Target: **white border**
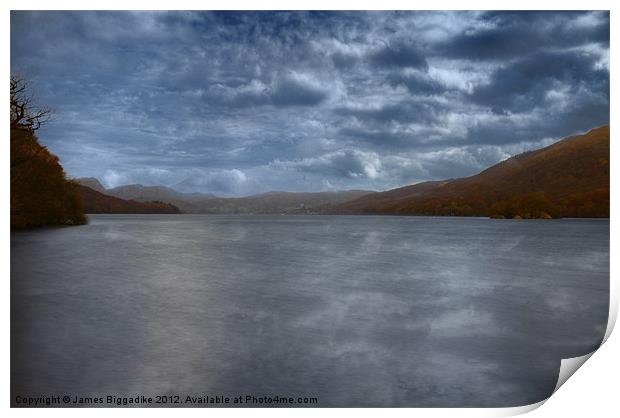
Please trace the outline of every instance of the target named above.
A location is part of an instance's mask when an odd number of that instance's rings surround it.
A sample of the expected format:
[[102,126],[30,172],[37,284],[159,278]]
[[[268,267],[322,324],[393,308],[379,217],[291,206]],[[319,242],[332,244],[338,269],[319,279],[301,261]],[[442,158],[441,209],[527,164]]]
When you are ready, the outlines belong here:
[[44,0],[24,0],[10,5],[5,5],[5,9],[22,10],[120,10],[124,9],[135,10],[609,10],[613,9],[613,0],[591,0],[587,1],[565,0],[561,2],[546,0],[504,0],[500,3],[492,0],[472,0],[468,1],[448,0],[418,0],[414,2],[402,0],[299,0],[263,0],[259,2],[255,2],[248,0],[230,0],[225,2],[210,0],[178,0],[174,1],[166,0],[93,0],[86,2],[75,0],[60,0],[52,2]]
[[[130,0],[121,1],[117,0],[80,2],[75,0],[59,0],[52,2],[40,0],[24,0],[10,4],[4,1],[0,27],[2,35],[1,50],[3,76],[6,81],[10,74],[10,9],[21,10],[53,10],[76,9],[115,10],[120,9],[143,10],[255,10],[405,10],[414,8],[418,10],[527,10],[532,9],[555,10],[611,10],[611,35],[612,51],[610,59],[611,77],[611,120],[615,114],[615,106],[618,90],[615,80],[615,42],[618,32],[614,25],[616,13],[614,7],[618,2],[599,0],[580,1],[506,0],[501,2],[485,0],[466,1],[420,0],[414,2],[387,0],[379,1],[355,0],[300,0],[296,1],[266,0],[255,3],[248,1],[229,0],[225,2],[187,0],[165,1]],[[619,337],[613,335],[578,372],[576,377],[571,379],[541,407],[530,414],[540,417],[555,416],[581,417],[586,414],[599,417],[612,416],[618,411],[616,382],[618,381],[620,344]],[[262,417],[298,415],[310,417],[318,413],[333,416],[352,413],[359,417],[373,417],[377,414],[408,417],[412,415],[445,417],[450,416],[505,416],[528,412],[540,404],[517,408],[491,409],[337,409],[242,409],[216,410],[188,409],[171,411],[167,409],[115,409],[112,413],[123,416],[137,412],[160,416],[173,414],[233,416],[242,413]],[[3,233],[1,261],[4,290],[3,294],[1,332],[5,338],[2,347],[2,379],[1,388],[4,408],[8,409],[10,402],[9,322],[10,306],[10,278],[9,181],[9,168],[7,163],[0,164],[2,201],[1,212],[4,222],[1,227]],[[615,220],[618,215],[619,200],[616,188],[618,147],[612,140],[611,147],[612,210],[611,233],[611,297],[610,320],[605,339],[609,337],[617,316],[618,306],[618,229]],[[108,409],[91,409],[87,411],[74,409],[14,409],[7,410],[11,415],[24,416],[47,414],[54,416],[107,416],[112,412]],[[8,120],[2,119],[1,124],[3,135],[1,154],[6,161],[9,155]]]

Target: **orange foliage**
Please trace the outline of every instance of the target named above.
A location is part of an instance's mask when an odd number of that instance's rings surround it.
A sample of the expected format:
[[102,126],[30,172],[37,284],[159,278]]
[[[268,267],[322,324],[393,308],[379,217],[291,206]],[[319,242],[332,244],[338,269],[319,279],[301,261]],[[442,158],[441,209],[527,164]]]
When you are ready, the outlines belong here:
[[330,209],[330,213],[367,213],[458,216],[485,216],[509,218],[592,217],[609,217],[609,162],[610,134],[609,125],[591,130],[586,134],[564,139],[548,147],[515,156],[471,177],[444,181],[423,183],[365,196]]
[[53,225],[74,225],[87,223],[83,212],[77,184],[66,179],[65,173],[56,156],[52,154],[44,147],[40,145],[31,130],[16,128],[11,130],[11,187],[10,191],[11,207],[11,227],[18,228],[35,227]]

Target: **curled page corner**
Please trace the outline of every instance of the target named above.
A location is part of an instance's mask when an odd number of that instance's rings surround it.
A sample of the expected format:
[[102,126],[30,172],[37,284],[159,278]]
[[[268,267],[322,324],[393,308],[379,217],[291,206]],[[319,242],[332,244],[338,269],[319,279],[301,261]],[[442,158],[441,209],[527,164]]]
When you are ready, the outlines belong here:
[[616,286],[615,286],[613,281],[611,281],[610,292],[610,303],[608,321],[605,334],[602,341],[601,345],[605,343],[614,329],[618,314],[619,301],[620,297]]
[[498,409],[494,411],[494,416],[499,417],[504,417],[515,416],[525,414],[530,412],[536,409],[546,402],[548,398],[547,398],[538,402],[527,405],[520,406],[516,407],[511,407]]
[[557,383],[553,391],[554,394],[576,371],[593,355],[596,350],[582,356],[564,359],[561,360],[561,364]]
[[596,350],[582,356],[564,359],[561,360],[560,371],[559,370],[558,380],[554,389],[550,396],[538,402],[527,405],[515,407],[501,408],[494,411],[493,416],[500,417],[504,417],[521,415],[532,411],[543,405],[589,358],[593,355]]
[[[598,350],[598,348],[593,351],[584,355],[576,357],[563,359],[561,361],[558,379],[555,387],[550,396],[538,402],[532,404],[516,407],[502,408],[496,411],[495,416],[500,416],[504,417],[521,415],[532,411],[543,405],[591,356]],[[608,325],[608,333],[613,327],[613,323],[610,329]],[[604,340],[608,337],[607,333]]]
[[606,329],[606,331],[600,346],[591,352],[581,356],[570,358],[562,359],[561,362],[558,380],[552,394],[556,392],[603,344],[606,342],[615,326],[618,308],[617,302],[612,295],[611,300],[609,317]]
[[610,307],[608,321],[605,334],[600,346],[592,352],[581,356],[570,358],[562,359],[561,362],[558,380],[552,394],[556,392],[602,345],[606,342],[615,326],[618,310],[618,295],[614,286],[611,286],[610,293]]

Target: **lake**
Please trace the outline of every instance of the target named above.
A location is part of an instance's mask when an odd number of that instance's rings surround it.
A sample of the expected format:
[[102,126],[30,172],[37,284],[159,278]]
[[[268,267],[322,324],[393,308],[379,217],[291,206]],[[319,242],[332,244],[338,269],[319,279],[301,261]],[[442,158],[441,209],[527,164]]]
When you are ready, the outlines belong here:
[[480,218],[352,216],[91,215],[89,225],[11,233],[11,392],[13,405],[17,396],[67,395],[83,397],[179,395],[182,403],[186,396],[270,396],[317,398],[316,406],[519,406],[547,398],[556,384],[561,358],[583,355],[598,347],[606,329],[609,299],[609,220],[493,220]]

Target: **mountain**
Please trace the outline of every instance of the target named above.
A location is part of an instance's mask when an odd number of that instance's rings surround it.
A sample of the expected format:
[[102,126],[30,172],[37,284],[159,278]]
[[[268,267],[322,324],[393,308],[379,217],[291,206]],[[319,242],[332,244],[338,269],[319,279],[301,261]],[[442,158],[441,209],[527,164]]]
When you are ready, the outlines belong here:
[[174,201],[178,200],[191,202],[216,197],[212,194],[192,193],[185,193],[179,192],[171,188],[163,186],[144,186],[140,184],[132,184],[109,189],[101,192],[123,199],[128,199],[142,201],[151,201],[155,200],[164,201]]
[[88,178],[80,178],[73,180],[79,184],[90,188],[101,193],[105,193],[106,191],[105,187],[101,184],[97,178],[90,177]]
[[77,184],[67,179],[58,157],[50,153],[48,149],[39,143],[34,131],[20,127],[10,129],[10,198],[11,228],[25,228],[58,225],[77,225],[87,223],[84,215]]
[[[158,186],[127,185],[107,190],[94,178],[77,179],[82,185],[100,188],[96,201],[102,203],[105,196],[132,201],[134,206],[129,213],[138,213],[136,203],[165,202],[181,212],[193,213],[244,214],[294,214],[309,213],[485,216],[511,218],[586,217],[609,217],[609,125],[591,130],[586,134],[567,138],[541,149],[514,156],[471,177],[438,181],[430,181],[382,192],[356,190],[309,193],[273,192],[237,198],[223,198],[201,193],[182,193],[168,187]],[[169,210],[159,206],[157,210]]]
[[237,198],[213,198],[181,207],[187,212],[200,213],[243,214],[290,214],[317,213],[319,208],[340,204],[374,192],[359,190],[306,193],[284,192],[273,192]]
[[96,178],[80,178],[75,180],[82,185],[90,188],[106,195],[126,200],[145,202],[159,201],[169,203],[177,207],[184,213],[242,214],[315,213],[317,207],[326,207],[340,204],[347,201],[373,192],[361,190],[307,193],[279,192],[273,192],[237,198],[224,198],[202,193],[183,193],[164,186],[145,186],[138,184],[126,185],[106,190]]
[[485,216],[511,218],[584,217],[609,217],[609,183],[610,127],[606,125],[592,130],[585,134],[566,138],[544,148],[514,156],[471,177],[423,183],[364,196],[337,206],[323,209],[323,213],[352,214],[387,214]]
[[110,213],[121,214],[169,214],[180,213],[180,210],[175,206],[171,204],[159,201],[147,202],[142,202],[131,200],[126,200],[104,194],[83,185],[78,185],[82,199],[84,211],[90,214]]

